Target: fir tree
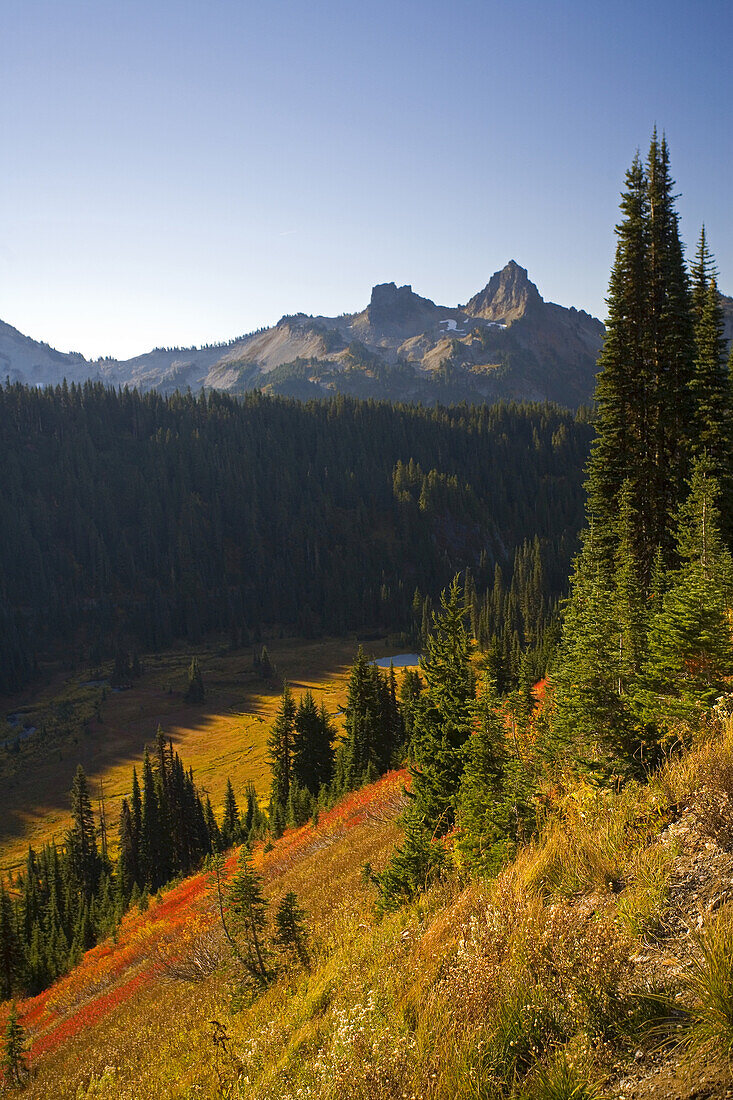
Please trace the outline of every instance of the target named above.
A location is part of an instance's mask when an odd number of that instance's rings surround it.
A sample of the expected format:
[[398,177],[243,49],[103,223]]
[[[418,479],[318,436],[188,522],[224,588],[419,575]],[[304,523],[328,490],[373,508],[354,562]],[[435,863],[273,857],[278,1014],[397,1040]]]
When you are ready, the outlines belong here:
[[274,942],[280,950],[288,956],[297,958],[305,969],[310,969],[310,963],[307,945],[308,939],[304,911],[299,907],[296,894],[291,891],[282,898],[278,906],[275,916],[275,931]]
[[649,201],[649,301],[648,328],[653,387],[653,494],[651,502],[655,510],[654,548],[659,544],[666,557],[671,553],[673,541],[673,514],[685,495],[691,455],[691,435],[694,431],[694,406],[691,392],[694,352],[694,339],[689,282],[679,231],[673,181],[670,171],[668,146],[664,137],[659,141],[654,131],[647,161]]
[[207,833],[209,838],[210,848],[212,853],[217,853],[222,851],[224,846],[219,826],[217,822],[209,796],[207,795],[204,811],[204,817]]
[[278,807],[283,815],[288,801],[292,776],[292,766],[295,730],[296,705],[288,683],[284,682],[280,705],[268,739],[268,758],[271,768],[271,807]]
[[393,911],[411,900],[415,895],[429,886],[445,866],[446,854],[443,845],[435,837],[414,804],[410,804],[403,816],[404,841],[393,850],[387,865],[381,874],[375,875],[368,869],[377,886],[379,893],[379,908],[386,912]]
[[645,169],[637,155],[627,175],[621,208],[624,218],[617,227],[618,244],[609,287],[607,328],[597,385],[597,436],[589,466],[589,517],[594,527],[602,562],[610,576],[617,544],[616,525],[622,487],[626,484],[635,521],[633,548],[645,592],[648,587],[657,547],[661,547],[666,564],[672,556],[672,516],[684,495],[694,432],[692,383],[694,348],[690,292],[679,233],[666,139],[659,140],[654,132]]
[[726,688],[725,680],[733,671],[733,646],[731,642],[730,617],[733,600],[733,561],[720,536],[720,519],[717,507],[718,487],[710,473],[711,463],[706,459],[695,464],[688,498],[678,512],[676,538],[680,567],[674,571],[650,627],[647,657],[638,694],[638,706],[643,717],[667,733],[679,733],[682,728],[696,722]]
[[73,825],[67,836],[72,871],[86,900],[90,900],[98,883],[101,867],[96,839],[96,828],[86,776],[83,767],[79,765],[71,788],[71,810]]
[[618,242],[609,287],[606,332],[600,359],[596,393],[597,415],[596,425],[597,433],[589,465],[588,512],[594,531],[600,557],[610,569],[615,545],[614,530],[621,485],[631,479],[631,491],[638,513],[645,517],[636,535],[635,553],[643,562],[650,558],[657,544],[655,523],[651,497],[653,456],[651,397],[653,382],[650,364],[647,291],[649,260],[649,195],[643,165],[637,154],[626,176],[626,188],[621,197],[622,220],[616,227]]
[[[706,455],[711,462],[710,470],[720,487],[724,504],[723,513],[726,517],[732,504],[731,467],[731,452],[733,448],[731,421],[732,408],[730,374],[727,363],[727,346],[724,334],[724,318],[717,286],[715,265],[708,249],[703,226],[695,263],[692,269],[692,294],[695,342],[695,355],[691,389],[695,404],[696,419],[693,440],[693,453],[698,456]],[[725,531],[730,536],[732,521],[727,518]]]
[[25,1032],[18,1018],[17,1006],[14,1001],[11,1006],[6,1028],[2,1064],[6,1080],[18,1087],[24,1083],[28,1076],[28,1069],[26,1055],[26,1045]]
[[162,835],[160,819],[160,811],[154,775],[148,751],[146,746],[144,755],[143,768],[142,803],[142,814],[140,840],[140,851],[141,877],[143,882],[153,893],[165,880],[162,855]]
[[267,904],[262,891],[262,880],[252,867],[248,850],[243,847],[238,860],[238,868],[226,889],[224,903],[219,907],[226,936],[238,959],[249,976],[260,984],[266,983],[271,977],[264,934],[267,922]]
[[0,999],[5,999],[10,997],[19,984],[22,973],[23,953],[11,899],[5,888],[4,882],[0,881]]
[[384,752],[385,735],[379,686],[379,674],[360,646],[350,673],[344,719],[345,739],[341,750],[342,758],[344,789],[352,789],[376,778],[380,773]]
[[249,780],[245,789],[246,803],[246,809],[244,814],[243,827],[244,840],[247,840],[253,832],[260,824],[260,813],[255,786],[252,780]]
[[563,624],[562,642],[552,674],[554,701],[553,730],[560,751],[564,752],[567,762],[573,761],[599,778],[614,774],[620,768],[625,774],[640,767],[640,754],[634,739],[634,719],[625,690],[623,671],[625,656],[620,636],[615,589],[598,546],[594,528],[584,535],[583,549],[576,562]]
[[188,675],[188,684],[185,696],[185,700],[190,703],[199,704],[203,702],[205,698],[205,690],[198,660],[195,656],[191,662]]
[[324,706],[317,708],[310,689],[300,699],[294,720],[294,734],[292,767],[294,775],[300,785],[316,795],[322,785],[330,783],[332,776],[334,755],[332,745],[335,734],[333,726]]
[[[534,826],[534,793],[536,776],[518,751],[516,734],[507,745],[503,716],[500,712],[493,684],[489,676],[484,676],[476,708],[475,730],[466,745],[466,761],[459,789],[457,815],[458,829],[457,850],[461,859],[468,868],[482,875],[493,875],[513,856],[517,848]],[[532,712],[525,702],[526,692],[520,692],[518,701],[526,724]]]
[[239,811],[231,781],[228,777],[225,794],[224,811],[221,831],[223,847],[229,847],[241,839],[241,824]]
[[426,823],[431,834],[440,836],[450,831],[455,821],[456,796],[464,762],[463,747],[471,731],[475,694],[475,678],[471,663],[474,644],[466,629],[466,613],[461,590],[456,577],[449,589],[442,594],[440,609],[435,613],[421,662],[421,670],[425,680],[425,689],[419,696],[414,714],[413,749],[414,756],[412,798],[416,812]]
[[142,798],[136,769],[134,766],[133,771],[130,806],[132,835],[135,852],[138,863],[136,880],[141,886],[140,875],[140,840],[142,828]]
[[123,907],[126,907],[134,886],[139,880],[139,872],[137,864],[137,854],[133,835],[132,818],[127,799],[123,799],[120,818],[119,833],[119,848],[116,881],[117,892]]

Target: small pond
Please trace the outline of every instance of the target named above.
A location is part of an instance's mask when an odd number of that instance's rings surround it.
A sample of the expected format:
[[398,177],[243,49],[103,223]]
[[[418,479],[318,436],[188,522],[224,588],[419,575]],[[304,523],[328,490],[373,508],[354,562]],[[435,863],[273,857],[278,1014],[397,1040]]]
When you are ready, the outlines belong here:
[[377,659],[371,662],[380,668],[389,668],[391,662],[395,668],[400,668],[419,665],[420,655],[415,653],[407,653]]

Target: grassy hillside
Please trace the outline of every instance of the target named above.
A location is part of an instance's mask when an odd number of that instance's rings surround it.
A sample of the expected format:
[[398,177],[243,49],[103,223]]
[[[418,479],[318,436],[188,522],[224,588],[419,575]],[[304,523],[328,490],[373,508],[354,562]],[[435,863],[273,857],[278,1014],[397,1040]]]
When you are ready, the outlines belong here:
[[[254,673],[251,651],[230,652],[211,649],[199,654],[208,698],[200,707],[183,701],[191,653],[175,652],[147,658],[143,677],[128,690],[113,693],[106,684],[87,685],[91,674],[87,670],[69,679],[50,675],[48,688],[39,694],[24,693],[7,702],[6,712],[19,715],[19,723],[37,727],[38,732],[20,743],[19,752],[0,750],[0,782],[3,788],[3,813],[0,817],[0,874],[19,865],[30,843],[37,847],[56,836],[59,840],[70,823],[68,794],[78,762],[85,767],[95,797],[103,780],[110,835],[115,837],[121,799],[129,793],[133,764],[139,767],[145,744],[152,741],[159,723],[219,811],[228,775],[239,793],[251,778],[263,797],[270,783],[266,757],[266,737],[279,700],[283,676],[289,680],[296,696],[310,687],[319,705],[322,699],[331,715],[344,703],[346,679],[357,648],[357,640],[342,639],[311,642],[288,638],[267,643],[278,674],[269,682]],[[375,658],[395,652],[384,638],[367,643]],[[18,728],[6,725],[0,740],[14,738]]]
[[[293,830],[255,858],[273,902],[292,889],[310,915],[312,969],[286,968],[265,992],[256,996],[243,989],[218,927],[214,899],[203,875],[165,893],[145,914],[128,913],[117,940],[89,951],[79,969],[21,1008],[33,1045],[34,1075],[25,1092],[28,1097],[113,1097],[125,1100],[171,1097],[380,1098],[557,1100],[623,1096],[643,1100],[719,1098],[728,1095],[733,1034],[733,997],[730,973],[733,942],[733,727],[729,724],[700,735],[697,745],[643,786],[630,784],[619,794],[578,786],[548,789],[545,823],[539,838],[492,882],[464,881],[456,870],[410,906],[379,920],[361,869],[366,860],[379,869],[396,837],[404,773],[394,773],[349,798],[314,826]],[[189,981],[204,943],[219,965],[204,981]]]

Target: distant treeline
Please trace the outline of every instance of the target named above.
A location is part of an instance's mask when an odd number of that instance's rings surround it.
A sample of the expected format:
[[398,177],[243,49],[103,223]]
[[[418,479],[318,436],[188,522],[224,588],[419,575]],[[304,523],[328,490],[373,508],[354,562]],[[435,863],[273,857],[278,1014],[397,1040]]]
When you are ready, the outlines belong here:
[[[537,622],[525,622],[521,609],[537,604],[538,570],[541,574],[543,622],[564,590],[583,512],[582,472],[593,432],[587,418],[552,406],[508,405],[423,408],[339,399],[305,404],[253,393],[241,400],[217,393],[163,397],[87,383],[42,390],[11,384],[0,390],[0,691],[14,691],[32,676],[37,660],[61,642],[72,659],[94,663],[121,648],[159,650],[181,639],[195,644],[212,632],[227,633],[234,646],[258,640],[263,628],[274,626],[308,636],[369,628],[404,632],[418,639],[423,611],[458,570],[471,569],[477,620],[485,646],[498,636],[503,652],[516,663],[519,647],[537,643]],[[504,600],[494,580],[509,593],[516,552],[535,590],[530,603],[518,592]]]

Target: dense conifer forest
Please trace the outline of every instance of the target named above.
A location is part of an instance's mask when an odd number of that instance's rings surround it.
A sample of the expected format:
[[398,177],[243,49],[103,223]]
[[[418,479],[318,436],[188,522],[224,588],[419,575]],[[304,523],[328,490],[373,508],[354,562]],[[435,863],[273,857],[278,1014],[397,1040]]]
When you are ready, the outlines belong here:
[[[306,404],[253,394],[240,401],[215,393],[164,398],[86,384],[42,391],[9,385],[0,391],[0,458],[4,472],[0,490],[3,537],[0,547],[0,691],[13,691],[31,678],[37,661],[63,639],[65,653],[92,664],[116,654],[162,649],[181,639],[196,644],[206,633],[226,633],[234,647],[257,640],[268,625],[307,636],[379,628],[419,635],[427,608],[456,570],[471,569],[478,629],[486,640],[496,637],[500,657],[515,666],[528,639],[536,645],[564,587],[582,516],[582,470],[592,433],[587,419],[550,406],[460,407],[430,410],[345,400]],[[515,553],[521,558],[512,590]]]

